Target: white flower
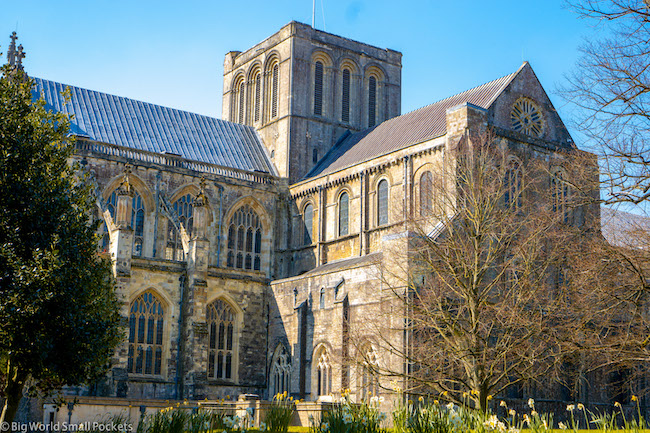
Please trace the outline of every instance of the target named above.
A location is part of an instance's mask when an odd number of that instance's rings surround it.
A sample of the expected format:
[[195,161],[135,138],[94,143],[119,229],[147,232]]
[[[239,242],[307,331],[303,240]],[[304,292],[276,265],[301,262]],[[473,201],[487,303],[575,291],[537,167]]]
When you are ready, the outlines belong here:
[[531,416],[534,416],[532,417],[538,416],[538,412],[534,410],[532,411],[531,412]]
[[510,416],[514,416],[516,415],[516,411],[514,409],[510,409],[508,412],[508,413]]
[[507,407],[507,406],[506,402],[502,400],[500,403],[500,407]]
[[577,408],[579,410],[585,410],[585,406],[581,403],[578,403]]
[[262,422],[260,424],[260,431],[265,432],[267,428],[267,427],[266,423]]
[[575,410],[575,406],[574,404],[570,404],[569,406],[568,404],[566,410],[572,412]]
[[559,428],[563,430],[566,430],[567,429],[567,425],[562,422],[559,423]]
[[497,417],[495,416],[497,415],[491,415],[483,424],[493,430],[497,428],[498,422],[499,422]]
[[327,432],[329,428],[329,424],[326,422],[325,421],[322,425],[322,431]]
[[527,403],[530,408],[533,409],[534,409],[534,403],[535,403],[533,399],[531,398],[529,398]]
[[451,402],[446,405],[447,409],[452,410],[454,409],[454,404],[455,403]]

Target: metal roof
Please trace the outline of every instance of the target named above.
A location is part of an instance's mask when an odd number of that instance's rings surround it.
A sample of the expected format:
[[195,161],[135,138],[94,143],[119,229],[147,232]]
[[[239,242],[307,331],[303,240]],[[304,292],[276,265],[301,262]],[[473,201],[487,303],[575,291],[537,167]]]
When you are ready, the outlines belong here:
[[[249,171],[259,171],[278,175],[270,160],[261,138],[253,127],[229,122],[206,116],[67,85],[34,77],[35,85],[34,93],[45,99],[47,108],[71,115],[71,134],[97,141],[149,152],[177,154],[186,159]],[[61,93],[67,88],[70,92],[70,99],[66,102]]]
[[526,64],[525,62],[516,72],[403,115],[388,120],[370,129],[349,135],[342,138],[304,178],[310,178],[328,174],[391,152],[399,149],[444,135],[446,131],[446,110],[466,102],[487,109],[497,97]]

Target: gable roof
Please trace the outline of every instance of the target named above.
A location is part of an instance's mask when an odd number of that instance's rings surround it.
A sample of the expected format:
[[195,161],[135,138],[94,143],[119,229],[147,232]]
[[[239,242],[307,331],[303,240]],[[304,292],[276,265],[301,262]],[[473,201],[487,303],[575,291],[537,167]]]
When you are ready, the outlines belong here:
[[469,103],[487,109],[514,78],[528,63],[524,63],[516,72],[447,98],[419,109],[388,120],[370,129],[353,134],[345,135],[304,178],[308,178],[328,174],[414,144],[429,140],[446,134],[446,110],[464,103]]
[[[148,152],[177,154],[186,159],[248,171],[259,171],[278,175],[268,156],[260,137],[253,127],[229,122],[206,116],[67,85],[35,77],[35,96],[44,98],[47,108],[74,116],[71,120],[71,134],[98,142],[107,143]],[[62,93],[67,88],[70,92],[70,100],[66,103]]]

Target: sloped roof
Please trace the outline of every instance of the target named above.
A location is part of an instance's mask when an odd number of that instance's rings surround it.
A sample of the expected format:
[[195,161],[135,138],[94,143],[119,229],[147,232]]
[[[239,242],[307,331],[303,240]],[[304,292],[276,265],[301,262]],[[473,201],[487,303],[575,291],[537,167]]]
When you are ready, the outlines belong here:
[[[45,99],[48,108],[74,116],[71,120],[71,134],[97,141],[149,152],[177,154],[186,159],[249,171],[259,171],[277,175],[276,171],[269,159],[260,137],[253,127],[229,122],[206,116],[67,85],[39,78],[34,78],[36,84],[34,92]],[[61,93],[66,89],[70,89],[70,100],[66,103]]]
[[602,233],[606,240],[612,245],[624,248],[643,249],[650,249],[650,218],[635,214],[605,207],[601,207],[601,225]]
[[394,151],[399,149],[444,135],[446,131],[446,110],[464,103],[469,103],[487,109],[497,97],[526,64],[525,63],[516,72],[442,100],[414,111],[388,120],[370,129],[349,135],[336,144],[304,178],[309,178],[331,173],[353,165]]

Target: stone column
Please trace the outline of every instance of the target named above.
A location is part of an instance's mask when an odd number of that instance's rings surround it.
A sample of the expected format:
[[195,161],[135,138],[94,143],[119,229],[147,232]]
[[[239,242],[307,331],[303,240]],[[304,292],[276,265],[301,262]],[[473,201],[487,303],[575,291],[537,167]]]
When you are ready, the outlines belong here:
[[115,228],[110,237],[110,253],[115,277],[130,277],[132,252],[133,244],[133,228],[131,227],[132,213],[132,208],[134,193],[129,181],[130,168],[127,166],[125,169],[123,180],[117,190],[117,199],[115,215]]
[[208,201],[204,191],[205,187],[205,179],[201,179],[200,189],[193,206],[193,224],[189,247],[187,263],[188,285],[185,334],[187,343],[184,358],[184,362],[186,374],[184,398],[195,399],[205,399],[205,386],[207,381],[206,354],[205,348],[207,344],[206,308],[207,292],[207,276],[209,256],[209,242],[207,238],[208,212]]

